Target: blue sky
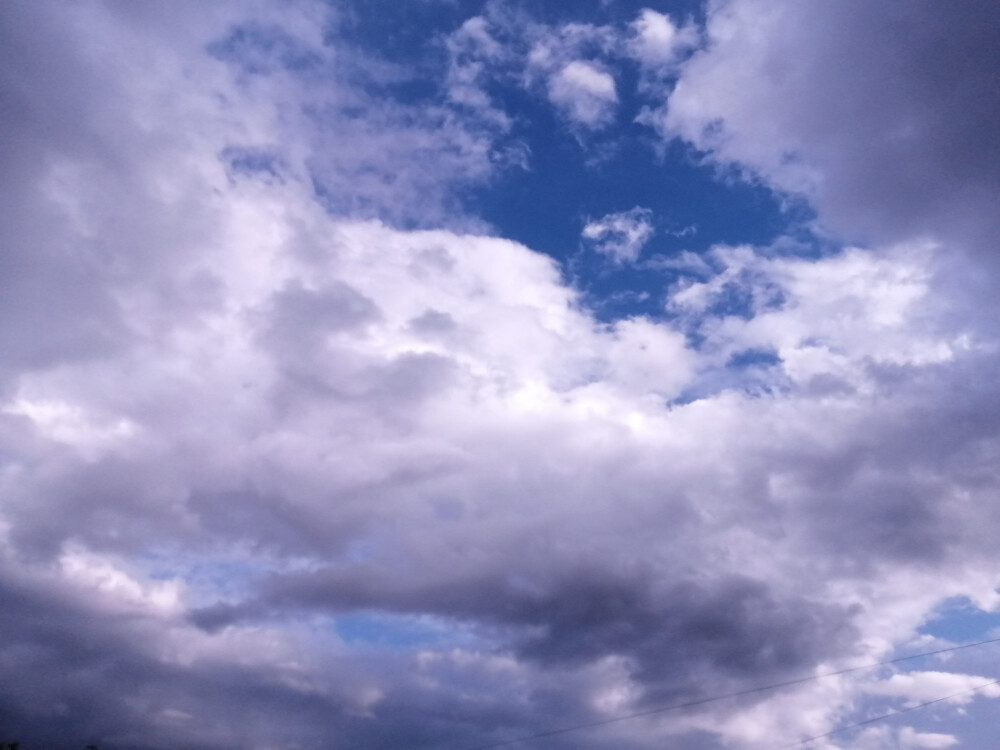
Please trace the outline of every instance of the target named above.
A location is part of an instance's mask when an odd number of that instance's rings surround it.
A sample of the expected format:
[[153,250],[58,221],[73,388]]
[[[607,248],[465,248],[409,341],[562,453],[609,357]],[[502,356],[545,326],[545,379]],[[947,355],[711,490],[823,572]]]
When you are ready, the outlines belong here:
[[995,83],[1000,19],[989,2],[721,0],[681,2],[480,0],[65,3],[13,0],[0,13],[0,534],[0,743],[155,750],[473,749],[567,727],[598,725],[510,747],[771,750],[949,695],[948,700],[801,745],[824,750],[984,749],[994,734],[1000,663],[995,644],[956,650],[664,713],[660,709],[1000,635],[998,338],[996,328],[1000,100]]

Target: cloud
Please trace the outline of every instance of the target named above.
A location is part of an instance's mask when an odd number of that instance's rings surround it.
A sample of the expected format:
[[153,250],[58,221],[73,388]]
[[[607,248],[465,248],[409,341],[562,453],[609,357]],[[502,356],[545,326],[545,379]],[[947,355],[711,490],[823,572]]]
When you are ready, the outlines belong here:
[[568,63],[550,78],[548,83],[549,97],[553,104],[560,108],[571,121],[589,128],[597,128],[608,124],[613,118],[617,95],[613,77],[593,64],[583,61],[575,60]]
[[511,117],[498,106],[488,92],[489,81],[512,62],[513,52],[492,36],[489,22],[481,15],[466,20],[461,27],[448,36],[445,44],[449,55],[447,78],[447,96],[450,101],[473,112],[485,122],[492,123],[499,131],[506,132],[512,128]]
[[613,122],[619,101],[616,83],[608,62],[619,54],[623,38],[621,31],[612,27],[573,22],[554,24],[541,23],[526,14],[514,12],[502,2],[487,3],[481,15],[470,19],[448,37],[446,44],[449,51],[449,97],[510,126],[515,118],[503,109],[496,99],[488,93],[491,82],[519,86],[547,100],[570,126],[588,131],[604,129]]
[[627,211],[605,215],[599,219],[587,222],[581,233],[582,238],[590,242],[595,250],[610,257],[617,263],[633,263],[637,261],[644,246],[654,234],[651,210],[639,207]]
[[930,2],[890,2],[874,4],[845,0],[814,9],[778,0],[729,0],[710,5],[707,27],[708,45],[686,62],[660,122],[663,134],[682,137],[723,162],[737,163],[755,171],[779,189],[808,194],[829,226],[854,239],[887,244],[926,235],[992,259],[996,233],[995,176],[1000,166],[996,125],[1000,120],[1000,97],[992,80],[1000,28],[988,2],[968,3],[957,9]]
[[948,748],[953,747],[959,744],[958,738],[952,735],[939,733],[918,732],[909,727],[905,727],[899,731],[899,740],[902,747],[909,748],[918,748],[932,750],[936,750],[940,748]]
[[579,134],[607,129],[615,120],[621,103],[618,80],[624,67],[638,66],[640,75],[639,90],[645,95],[663,96],[668,90],[665,83],[676,75],[679,62],[701,41],[698,29],[690,22],[679,28],[669,16],[643,8],[631,24],[598,24],[573,21],[545,23],[525,12],[517,12],[508,4],[495,0],[486,4],[480,15],[468,19],[444,41],[450,58],[447,85],[449,99],[507,128],[517,128],[517,113],[507,111],[496,93],[498,86],[522,86],[534,95],[546,98],[565,122]]
[[[463,185],[491,180],[503,132],[475,69],[463,80],[442,72],[441,101],[403,104],[388,91],[399,69],[372,59],[373,81],[323,5],[223,6],[165,14],[153,7],[82,2],[68,9],[14,4],[0,68],[15,124],[0,153],[5,203],[2,337],[6,344],[0,392],[0,599],[0,715],[25,747],[96,741],[103,747],[461,747],[737,690],[877,657],[910,638],[942,598],[977,592],[983,606],[995,605],[998,419],[995,339],[957,325],[936,271],[949,249],[917,241],[808,259],[765,248],[719,246],[702,258],[679,258],[690,273],[670,290],[664,315],[597,320],[550,256],[484,233],[455,203]],[[782,693],[567,737],[563,747],[662,747],[665,736],[689,746],[765,747],[828,730],[860,692],[846,677]],[[558,31],[574,53],[538,70],[558,77],[577,62],[575,86],[606,102],[615,89],[597,60],[605,35],[581,24]],[[639,208],[589,223],[591,238],[620,260],[635,260],[651,230],[651,213]],[[972,677],[925,671],[876,683],[871,694],[911,700]],[[464,24],[469,47],[500,60],[493,28]],[[912,734],[905,741],[931,748],[941,735]]]
[[[410,232],[325,217],[290,184],[247,181],[218,207],[219,235],[234,238],[198,261],[240,271],[227,279],[225,302],[196,317],[171,319],[171,334],[154,348],[24,380],[18,411],[7,416],[21,476],[8,511],[8,560],[34,585],[38,598],[7,631],[8,642],[29,643],[40,603],[55,608],[50,587],[64,587],[73,597],[96,588],[118,608],[165,600],[168,609],[141,609],[142,638],[103,633],[92,659],[117,650],[129,657],[107,677],[173,712],[152,726],[137,708],[101,702],[101,722],[54,721],[48,737],[155,735],[160,746],[183,741],[221,747],[247,736],[239,702],[254,706],[258,741],[289,744],[324,734],[349,742],[389,742],[418,730],[428,746],[489,724],[525,732],[541,716],[604,718],[623,705],[597,698],[620,692],[635,709],[783,677],[855,649],[858,631],[870,632],[853,600],[816,592],[816,580],[932,550],[935,564],[948,571],[948,541],[919,513],[937,514],[927,473],[946,472],[948,437],[940,431],[905,430],[930,440],[920,475],[894,471],[895,494],[886,494],[884,463],[898,462],[890,448],[875,449],[868,465],[853,463],[858,444],[846,437],[896,433],[899,399],[763,400],[733,394],[666,410],[704,364],[675,329],[638,318],[603,327],[580,311],[551,261],[509,241],[444,232]],[[860,284],[881,284],[884,298],[905,298],[909,275],[862,257],[830,259],[825,277],[805,262],[749,261],[784,287],[785,305],[729,320],[734,347],[767,340],[790,362],[797,348],[855,354],[850,384],[861,391],[874,381],[857,338],[873,316],[867,308],[832,324],[821,344],[780,333],[857,300],[879,304]],[[463,646],[411,654],[357,654],[293,623],[322,623],[360,612],[382,612],[403,627],[416,618],[437,617]],[[66,432],[35,403],[73,403],[81,421],[112,414],[132,425],[128,434],[97,439],[84,430]],[[886,522],[850,547],[851,567],[841,557],[858,525],[831,533],[827,506]],[[78,639],[59,630],[46,641],[56,661],[17,666],[49,672],[74,653]],[[81,576],[76,562],[46,574],[46,558],[63,559],[70,542],[83,545],[94,572]],[[825,303],[800,277],[832,278],[836,268],[855,285],[834,284]],[[885,336],[921,334],[902,313],[884,316]],[[428,722],[419,715],[465,696],[461,716]],[[293,248],[260,232],[312,226]],[[523,683],[540,692],[526,704],[503,698]],[[59,602],[57,621],[80,622],[78,605]],[[32,727],[27,707],[11,699],[17,727]],[[218,717],[211,735],[197,733],[207,705]],[[158,557],[156,579],[138,551]],[[53,686],[38,701],[69,700]],[[211,701],[197,685],[215,686],[224,696]],[[779,471],[760,465],[763,443]],[[240,663],[242,648],[252,648],[260,661]],[[975,520],[989,548],[989,518]],[[821,436],[802,431],[821,420],[828,426]],[[880,543],[891,522],[895,548]],[[718,332],[706,352],[728,340]],[[217,185],[229,184],[220,162]]]
[[633,36],[628,43],[628,51],[641,65],[646,71],[662,73],[672,68],[679,60],[682,55],[698,45],[699,35],[696,27],[692,23],[679,28],[669,16],[644,7],[632,24]]
[[[903,697],[911,705],[946,697],[951,704],[967,704],[980,695],[988,697],[1000,697],[1000,686],[991,685],[991,678],[960,674],[952,672],[923,671],[894,675],[887,680],[869,685],[866,690],[873,694]],[[982,686],[982,690],[975,689]]]

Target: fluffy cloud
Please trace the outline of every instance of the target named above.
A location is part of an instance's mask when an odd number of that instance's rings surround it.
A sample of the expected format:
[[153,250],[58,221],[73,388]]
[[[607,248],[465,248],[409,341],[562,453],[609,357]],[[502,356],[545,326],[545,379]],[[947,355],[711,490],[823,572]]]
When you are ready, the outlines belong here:
[[930,750],[935,750],[941,748],[949,748],[958,745],[959,741],[955,736],[939,733],[916,732],[911,728],[907,727],[900,730],[899,739],[901,746],[905,748],[920,748]]
[[970,702],[975,696],[974,691],[989,697],[1000,697],[1000,686],[993,684],[994,680],[973,675],[967,675],[950,672],[925,671],[903,674],[895,674],[887,680],[868,686],[865,690],[874,694],[904,697],[910,705],[945,698],[950,702],[961,704]]
[[494,95],[497,82],[515,83],[546,99],[578,137],[607,129],[616,119],[621,103],[618,80],[624,67],[639,72],[639,88],[645,95],[663,95],[668,89],[667,83],[676,76],[679,63],[700,43],[700,32],[691,22],[679,27],[670,16],[643,8],[632,23],[603,25],[574,21],[543,23],[524,12],[519,12],[501,0],[486,3],[480,15],[467,20],[444,41],[449,54],[448,99],[510,129],[516,123],[517,113],[507,111]]
[[[4,253],[0,427],[0,637],[0,715],[24,746],[99,742],[102,747],[463,747],[750,687],[879,656],[908,639],[943,597],[963,595],[996,605],[998,399],[995,340],[956,325],[936,270],[948,249],[917,242],[808,260],[761,248],[718,247],[671,289],[666,316],[596,320],[550,258],[503,238],[467,231],[476,221],[452,212],[463,185],[492,176],[501,126],[473,68],[444,82],[442,103],[402,106],[370,79],[355,80],[359,61],[323,39],[337,23],[319,6],[186,9],[179,15],[125,5],[82,3],[70,9],[15,3],[0,68],[15,124],[3,148]],[[829,730],[861,692],[911,700],[969,678],[926,670],[870,684],[834,679],[777,694],[555,739],[547,747],[662,747],[665,736],[686,746],[762,748]],[[650,218],[636,210],[597,221],[593,240],[623,241],[617,256],[636,257]],[[576,48],[551,68],[606,102],[615,87]],[[452,52],[501,55],[484,25],[466,22]],[[899,735],[913,747],[946,747],[944,735]],[[595,44],[595,27],[559,32]]]
[[447,39],[450,60],[449,95],[453,100],[509,121],[510,116],[487,93],[490,81],[512,81],[546,99],[570,127],[584,132],[604,129],[614,121],[619,102],[617,87],[611,61],[621,56],[625,43],[624,29],[583,23],[543,24],[523,14],[515,13],[500,1],[486,4],[482,15],[469,19]]
[[550,100],[573,122],[591,128],[607,125],[613,118],[617,95],[613,77],[593,64],[585,61],[572,60],[550,77],[548,84]]
[[668,15],[647,8],[641,10],[638,17],[632,24],[633,36],[628,45],[628,51],[648,71],[661,73],[671,68],[683,54],[697,46],[700,37],[696,27],[690,24],[679,28]]
[[933,2],[884,2],[875,4],[852,0],[811,7],[782,0],[726,0],[710,4],[706,47],[686,63],[660,123],[664,133],[683,137],[721,160],[745,165],[781,189],[810,195],[825,222],[856,239],[888,243],[928,235],[991,258],[994,254],[997,225],[995,177],[1000,165],[995,123],[1000,121],[1000,95],[993,83],[993,62],[1000,26],[989,0],[952,7]]

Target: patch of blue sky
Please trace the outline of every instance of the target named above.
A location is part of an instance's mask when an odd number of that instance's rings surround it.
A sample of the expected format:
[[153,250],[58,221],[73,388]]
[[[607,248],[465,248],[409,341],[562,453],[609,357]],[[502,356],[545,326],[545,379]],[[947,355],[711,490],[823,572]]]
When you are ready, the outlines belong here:
[[[828,251],[830,242],[812,232],[813,212],[803,201],[793,201],[742,175],[729,174],[677,140],[664,143],[651,127],[635,122],[642,109],[660,104],[639,90],[640,72],[635,62],[618,56],[613,63],[619,99],[612,125],[587,133],[567,122],[539,90],[525,90],[519,77],[499,69],[482,81],[495,106],[509,117],[513,129],[494,144],[498,154],[511,144],[521,144],[528,157],[526,168],[502,167],[492,181],[464,188],[460,199],[467,211],[495,227],[496,233],[547,254],[561,263],[567,280],[581,291],[583,303],[603,322],[639,315],[665,319],[665,294],[682,272],[652,261],[674,258],[684,251],[701,255],[717,244],[765,246],[782,245],[782,251],[815,257]],[[397,103],[444,105],[447,63],[446,37],[490,4],[483,0],[458,3],[430,2],[402,3],[379,0],[335,5],[338,33],[361,51],[397,65],[401,74],[367,82],[368,88],[388,88],[386,95]],[[212,45],[208,52],[251,73],[266,73],[276,65],[305,74],[315,66],[315,56],[278,29],[243,24]],[[573,21],[614,25],[621,34],[646,6],[669,14],[678,22],[701,19],[702,4],[693,0],[657,3],[584,1],[576,3],[545,2],[507,4],[535,22],[555,26]],[[655,230],[636,264],[614,262],[581,243],[580,232],[588,220],[638,207],[649,208]],[[281,166],[266,153],[231,149],[223,156],[232,175],[276,175]],[[315,179],[315,195],[332,213],[378,214],[378,206],[357,198],[345,204]],[[749,314],[739,306],[740,290],[735,287],[715,315]]]
[[533,94],[511,87],[495,93],[494,98],[516,121],[516,135],[527,144],[531,156],[528,170],[513,171],[472,197],[471,204],[505,235],[559,258],[577,249],[580,231],[586,219],[641,206],[651,209],[659,230],[647,248],[647,253],[669,253],[684,249],[703,250],[715,244],[767,244],[800,218],[785,211],[780,197],[761,185],[721,178],[717,169],[704,164],[692,150],[676,141],[663,145],[648,127],[633,121],[638,106],[629,107],[629,96],[624,89],[617,122],[605,132],[583,137],[583,142],[549,104]]
[[[586,218],[643,206],[653,210],[659,230],[647,249],[648,254],[672,254],[684,249],[702,251],[716,244],[768,244],[791,231],[802,235],[813,215],[802,202],[791,202],[761,185],[705,164],[701,156],[679,142],[663,143],[650,127],[634,122],[642,109],[656,103],[639,93],[639,71],[635,62],[619,57],[613,61],[619,101],[614,124],[600,132],[583,134],[563,120],[539,90],[525,91],[519,77],[500,70],[482,82],[497,107],[513,119],[512,136],[527,145],[530,156],[528,170],[507,170],[499,179],[466,194],[467,208],[494,225],[500,234],[564,261],[579,249],[579,233]],[[443,94],[446,67],[445,38],[489,5],[481,0],[459,3],[401,3],[377,0],[351,3],[341,13],[341,32],[360,48],[408,68],[412,77],[398,84],[415,96],[421,90],[429,104]],[[554,26],[571,22],[614,25],[621,33],[647,7],[670,14],[676,21],[699,20],[705,8],[694,0],[655,3],[623,1],[609,4],[598,0],[505,4],[534,22]]]
[[956,597],[947,600],[939,606],[934,616],[920,628],[920,633],[956,643],[972,642],[1000,636],[1000,613],[980,610],[966,597]]
[[711,397],[726,391],[738,392],[750,398],[760,398],[788,391],[791,387],[791,382],[778,365],[767,367],[757,367],[745,369],[736,369],[728,367],[719,368],[702,374],[694,385],[684,390],[676,397],[668,402],[668,406],[682,406]]
[[750,320],[756,315],[756,303],[753,286],[748,283],[740,283],[737,279],[725,283],[714,297],[712,303],[707,309],[707,315],[714,317],[736,317],[746,320]]
[[240,146],[228,146],[219,154],[219,158],[226,167],[227,173],[231,179],[249,176],[280,178],[284,166],[282,157],[271,149]]
[[[840,746],[853,747],[874,728],[887,735],[891,747],[905,748],[930,747],[986,748],[995,746],[996,735],[995,726],[996,700],[971,691],[968,702],[956,703],[944,700],[914,709],[917,705],[933,698],[921,698],[910,701],[900,697],[885,697],[870,695],[858,703],[856,710],[841,719],[830,738]],[[936,744],[945,741],[941,738],[925,737],[913,744],[905,738],[913,739],[922,735],[950,735],[956,739],[956,743]],[[930,664],[919,668],[932,670],[941,666]],[[993,679],[986,676],[979,684],[984,685]],[[892,675],[890,671],[880,676],[887,679]]]
[[338,43],[345,38],[358,45],[376,52],[382,59],[404,65],[424,67],[430,61],[444,62],[442,36],[454,30],[466,19],[478,15],[486,4],[486,0],[464,0],[460,2],[401,2],[397,0],[353,0],[347,3],[330,0],[337,16],[338,28],[333,38]]
[[226,561],[210,561],[206,560],[197,562],[161,559],[148,564],[147,575],[154,580],[164,580],[179,579],[185,582],[185,595],[189,604],[196,607],[213,605],[222,602],[234,603],[245,599],[252,594],[252,582],[265,572],[265,568],[248,562]]
[[[767,247],[780,253],[817,258],[840,248],[814,231],[815,212],[802,200],[793,200],[746,176],[728,172],[680,141],[664,142],[652,128],[635,120],[644,108],[659,105],[641,90],[637,63],[619,57],[612,62],[619,96],[614,121],[606,128],[586,132],[565,119],[539,89],[529,90],[510,71],[498,70],[481,81],[495,106],[511,117],[512,128],[504,140],[523,144],[528,157],[526,168],[507,166],[487,183],[465,189],[460,197],[467,211],[493,225],[497,234],[554,257],[562,266],[565,280],[581,292],[581,302],[602,322],[641,315],[655,319],[672,319],[665,303],[669,288],[690,271],[669,262],[685,252],[702,256],[718,244]],[[377,0],[336,6],[339,33],[364,52],[398,65],[406,74],[371,84],[391,88],[390,96],[396,103],[443,105],[447,64],[446,38],[466,20],[484,11],[486,0],[457,3],[400,3]],[[649,209],[654,231],[635,262],[618,262],[580,241],[586,222],[638,207]],[[288,69],[307,69],[308,60],[292,41],[273,30],[240,26],[212,48],[212,54],[251,70],[264,68],[266,60],[277,60]],[[585,1],[577,3],[540,2],[507,4],[533,21],[554,27],[572,21],[614,25],[621,33],[649,3]],[[733,387],[758,396],[776,387],[772,369],[780,363],[737,359],[678,400],[681,404]],[[736,279],[719,293],[704,317],[753,317],[762,305],[753,280]],[[232,148],[222,154],[232,174],[275,175],[281,167],[269,153]],[[331,212],[377,213],[377,206],[359,205],[357,197],[346,207],[316,179],[313,189]],[[684,1],[651,4],[654,10],[667,13],[677,22],[700,18],[702,4]],[[688,321],[690,345],[699,347],[698,321]],[[780,307],[780,295],[768,305]]]
[[951,706],[922,716],[916,711],[910,724],[920,731],[951,734],[959,741],[952,747],[973,749],[978,748],[995,748],[997,744],[997,699],[980,696],[958,708]]
[[756,367],[766,367],[780,365],[782,361],[777,352],[772,349],[760,348],[750,348],[732,354],[726,364],[725,367],[740,370]]
[[148,579],[162,581],[176,579],[184,580],[185,586],[185,596],[192,607],[210,606],[221,602],[234,603],[248,599],[256,593],[255,586],[262,578],[275,573],[309,568],[308,562],[276,558],[259,552],[241,551],[196,556],[178,554],[169,550],[146,552],[137,559]]
[[732,354],[723,366],[712,369],[702,373],[695,383],[669,402],[669,406],[681,406],[716,395],[724,391],[737,391],[748,397],[757,398],[785,392],[792,387],[792,383],[784,372],[781,359],[775,351],[768,349],[746,349]]
[[286,32],[277,27],[266,26],[255,23],[248,23],[234,26],[225,37],[209,44],[207,50],[209,54],[220,60],[237,65],[247,74],[268,74],[278,67],[291,71],[300,72],[316,68],[322,62],[316,52],[305,48]]
[[[887,721],[888,725],[896,728],[908,726],[919,732],[953,735],[958,741],[955,747],[984,748],[995,747],[997,699],[972,692],[967,702],[955,703],[944,701]],[[943,601],[936,613],[919,631],[922,635],[929,635],[953,644],[969,644],[1000,637],[1000,614],[981,611],[966,597],[956,597]],[[970,681],[970,687],[983,686],[1000,676],[1000,644],[989,643],[947,653],[917,658],[884,669],[879,676],[885,680],[895,673],[934,671],[981,676],[982,680]],[[898,650],[893,656],[897,658],[934,649],[926,644],[917,643]],[[883,699],[879,707],[900,708],[899,700]],[[871,712],[873,698],[863,704],[865,709]],[[944,692],[934,697],[945,698]]]
[[[493,0],[430,1],[402,2],[395,0],[352,0],[346,3],[329,0],[339,15],[339,34],[380,53],[384,59],[400,63],[411,63],[425,60],[440,44],[441,36],[454,30],[466,20],[482,13],[488,5],[499,5]],[[569,22],[623,25],[632,22],[644,7],[671,14],[678,22],[690,18],[699,23],[704,20],[705,10],[701,0],[671,0],[667,1],[619,0],[610,4],[605,0],[543,0],[530,2],[516,0],[503,4],[514,12],[527,14],[535,21],[552,25]]]
[[467,631],[431,617],[423,616],[417,617],[378,612],[359,612],[333,618],[333,629],[346,644],[359,648],[392,651],[409,651],[447,646],[451,648],[474,645],[475,637]]
[[[522,123],[517,133],[529,147],[531,159],[528,170],[510,170],[494,183],[472,192],[466,200],[472,210],[496,227],[499,234],[554,257],[563,264],[568,279],[584,293],[599,318],[610,320],[631,315],[665,316],[664,299],[667,288],[680,277],[679,271],[648,261],[675,258],[685,251],[701,254],[718,244],[769,245],[792,229],[797,231],[808,219],[801,204],[789,209],[775,193],[760,185],[719,179],[717,170],[698,161],[696,155],[677,141],[659,149],[647,127],[631,122],[621,123],[614,133],[607,136],[602,161],[588,162],[586,149],[547,104],[515,90],[504,97],[519,102],[506,108],[517,113]],[[589,220],[640,206],[652,210],[654,233],[642,250],[638,264],[617,264],[581,244],[580,232]]]

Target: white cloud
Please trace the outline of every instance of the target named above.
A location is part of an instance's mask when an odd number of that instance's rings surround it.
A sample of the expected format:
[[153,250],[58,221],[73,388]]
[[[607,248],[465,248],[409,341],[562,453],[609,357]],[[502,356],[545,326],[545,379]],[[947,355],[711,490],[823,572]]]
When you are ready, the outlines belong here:
[[620,101],[615,71],[626,60],[638,62],[641,69],[640,91],[658,98],[666,94],[665,79],[676,74],[679,62],[700,43],[700,33],[691,22],[679,28],[669,16],[644,8],[628,26],[579,23],[543,24],[522,13],[515,12],[502,2],[488,2],[481,15],[468,20],[446,39],[450,57],[448,98],[511,125],[511,113],[504,113],[488,94],[489,82],[509,84],[516,79],[530,91],[544,94],[568,123],[583,130],[602,130],[612,123]]
[[568,63],[550,77],[548,83],[549,97],[553,104],[562,110],[566,117],[575,123],[591,129],[607,126],[613,119],[618,99],[614,79],[611,75],[590,62],[575,60]]
[[627,211],[609,214],[599,219],[586,222],[581,234],[582,238],[590,242],[595,250],[610,257],[618,263],[633,263],[637,261],[643,248],[655,233],[652,221],[652,212],[647,208],[636,207]]
[[[710,651],[669,651],[677,632],[735,610],[741,640],[766,642],[753,676],[784,673],[768,654],[792,637],[789,659],[837,658],[837,633],[851,622],[871,633],[843,599],[815,589],[840,564],[843,541],[826,553],[820,541],[839,533],[811,509],[819,488],[848,481],[829,502],[847,514],[867,514],[883,489],[877,475],[843,476],[839,455],[858,449],[854,436],[892,429],[899,402],[857,397],[757,399],[732,391],[669,409],[664,404],[699,382],[702,370],[743,346],[771,345],[791,364],[800,349],[824,352],[807,376],[846,370],[854,389],[872,388],[875,377],[863,362],[892,359],[929,336],[910,314],[927,290],[917,254],[908,266],[855,253],[812,264],[719,250],[720,279],[781,288],[786,304],[711,329],[704,352],[694,352],[674,327],[640,318],[602,327],[582,310],[550,260],[510,241],[441,231],[411,232],[325,216],[296,182],[229,181],[221,167],[200,176],[224,196],[214,207],[218,243],[169,270],[149,268],[146,283],[198,267],[225,277],[221,300],[196,315],[171,314],[172,307],[135,307],[145,337],[122,355],[22,378],[17,403],[62,403],[134,426],[125,446],[77,429],[68,450],[47,412],[22,408],[12,473],[15,500],[5,512],[15,549],[39,554],[70,539],[95,552],[166,546],[173,579],[211,543],[244,589],[268,569],[285,574],[270,582],[272,615],[351,605],[472,624],[502,617],[510,633],[502,659],[468,651],[433,651],[412,683],[405,663],[363,659],[347,650],[329,671],[322,640],[290,627],[231,623],[211,635],[151,611],[142,656],[157,666],[162,648],[199,674],[240,661],[241,643],[254,647],[253,675],[278,674],[287,695],[337,696],[334,717],[376,715],[392,704],[419,705],[428,690],[488,702],[519,684],[557,681],[599,712],[677,677],[617,668],[573,673],[576,651],[604,656],[604,639],[617,643],[613,623],[570,631],[531,641],[535,606],[556,612],[627,592],[622,617],[652,624],[611,649],[667,651],[718,670]],[[815,694],[816,704],[773,702],[729,718],[726,735],[748,743],[763,730],[821,726],[832,714],[827,693]],[[150,598],[140,584],[100,562],[69,568],[62,584]],[[676,296],[690,314],[703,316],[723,284],[706,281],[706,289]],[[211,578],[193,578],[186,587],[193,601],[231,600]],[[927,545],[924,529],[896,520],[900,547]],[[702,559],[698,586],[686,580],[683,560]],[[881,556],[880,546],[861,539],[853,554]],[[785,517],[781,540],[771,529],[774,504]],[[205,703],[231,717],[240,711],[218,700]],[[925,595],[927,606],[950,589],[940,584]],[[915,622],[900,618],[892,625],[897,637]],[[191,178],[183,163],[165,181]],[[200,717],[200,708],[183,703],[173,709]],[[184,686],[162,686],[176,701]],[[914,593],[881,577],[886,589]],[[809,381],[789,364],[795,382]]]
[[899,730],[899,738],[900,746],[907,749],[934,750],[959,746],[959,739],[953,735],[940,733],[919,732],[909,727],[905,727]]
[[909,705],[947,698],[947,703],[958,705],[971,703],[978,695],[993,698],[1000,697],[1000,685],[990,684],[995,680],[985,677],[950,672],[930,671],[920,671],[907,673],[895,674],[887,680],[868,685],[866,691],[873,694],[904,698]]
[[[678,259],[697,276],[670,291],[668,319],[595,320],[552,260],[517,243],[457,229],[448,198],[466,177],[488,179],[494,136],[443,105],[426,111],[384,101],[345,78],[293,74],[262,45],[245,53],[266,75],[202,55],[205,45],[243,17],[243,10],[191,10],[134,28],[130,19],[157,9],[84,3],[67,11],[20,3],[21,33],[33,35],[4,76],[23,75],[24,121],[5,144],[2,304],[4,367],[0,403],[0,589],[5,606],[0,633],[0,707],[14,729],[48,747],[76,742],[82,731],[169,747],[403,746],[417,732],[443,747],[458,736],[484,742],[687,696],[701,697],[881,655],[909,637],[942,597],[991,591],[999,578],[996,415],[995,348],[951,323],[935,272],[941,252],[917,242],[805,261],[750,247],[716,249],[706,262]],[[700,727],[745,748],[829,729],[858,694],[858,683],[842,678],[739,706],[662,719],[663,735]],[[561,30],[574,52],[539,67],[540,81],[564,75],[569,113],[582,125],[605,116],[572,109],[577,96],[614,105],[615,81],[582,50],[602,35],[583,27]],[[379,611],[379,628],[431,618],[455,640],[416,647],[396,633],[392,648],[358,647],[336,633],[345,617]],[[635,260],[652,230],[649,211],[637,209],[589,223],[583,234],[621,261]],[[958,671],[900,674],[870,692],[920,701],[978,680]],[[285,6],[269,17],[328,74],[342,61],[323,42],[308,5],[300,18]],[[775,353],[756,391],[728,365],[736,354],[757,349]],[[612,727],[637,748],[662,746],[662,734],[625,723]],[[944,735],[913,734],[910,745],[941,748]],[[473,24],[464,31],[492,56],[487,30]],[[300,116],[314,94],[328,118]],[[607,747],[607,736],[580,735],[579,747]],[[448,228],[402,230],[404,219]],[[315,199],[313,177],[326,188],[326,208]]]
[[616,83],[607,63],[619,53],[622,42],[621,31],[612,27],[578,23],[551,25],[540,23],[523,14],[513,12],[502,3],[488,3],[482,15],[466,21],[447,41],[450,56],[449,95],[453,100],[499,117],[499,107],[487,95],[488,82],[516,83],[549,100],[563,119],[576,128],[598,130],[606,127],[613,121],[618,102]]
[[673,67],[684,53],[694,48],[699,43],[699,35],[696,27],[690,24],[679,28],[668,15],[647,8],[641,10],[635,21],[631,24],[633,36],[628,43],[628,52],[649,72],[659,73],[672,72]]
[[714,350],[721,359],[745,349],[772,349],[782,361],[782,374],[803,386],[817,378],[832,386],[835,380],[850,391],[858,386],[873,387],[869,370],[872,363],[900,366],[922,366],[948,361],[971,345],[961,333],[945,333],[921,325],[919,311],[931,302],[928,267],[935,256],[931,247],[906,245],[881,253],[852,249],[820,262],[778,257],[766,258],[749,248],[717,248],[708,256],[720,270],[704,280],[686,278],[676,285],[668,298],[669,309],[685,317],[707,337],[702,353]]

